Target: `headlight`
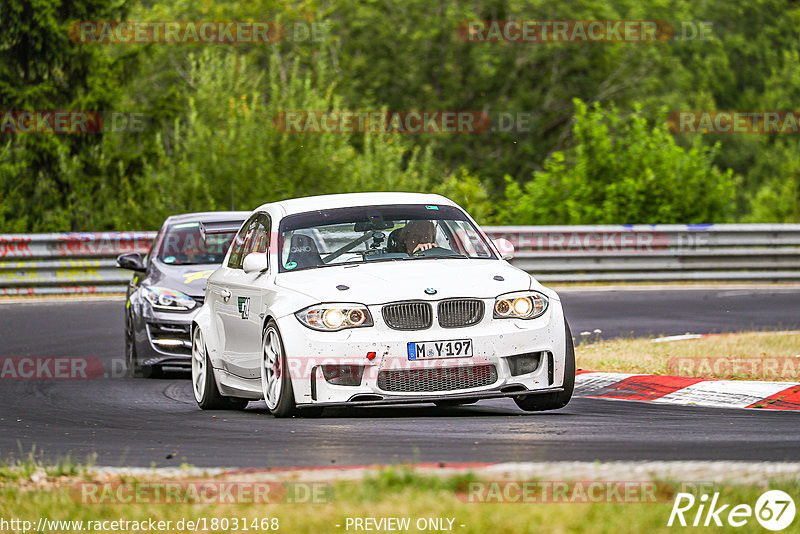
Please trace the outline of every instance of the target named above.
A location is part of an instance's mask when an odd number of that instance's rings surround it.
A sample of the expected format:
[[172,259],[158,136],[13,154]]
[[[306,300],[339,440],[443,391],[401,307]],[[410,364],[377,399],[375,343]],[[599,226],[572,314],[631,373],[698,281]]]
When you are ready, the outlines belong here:
[[493,317],[497,319],[509,318],[528,319],[532,319],[541,316],[546,310],[549,303],[547,297],[541,293],[530,291],[502,295],[496,298],[494,308]]
[[192,309],[197,305],[196,301],[192,298],[179,291],[161,287],[144,287],[143,295],[155,310],[176,311],[187,311]]
[[342,303],[322,304],[309,307],[295,313],[295,315],[301,323],[312,329],[322,331],[335,331],[350,328],[373,326],[373,320],[367,307],[361,304]]

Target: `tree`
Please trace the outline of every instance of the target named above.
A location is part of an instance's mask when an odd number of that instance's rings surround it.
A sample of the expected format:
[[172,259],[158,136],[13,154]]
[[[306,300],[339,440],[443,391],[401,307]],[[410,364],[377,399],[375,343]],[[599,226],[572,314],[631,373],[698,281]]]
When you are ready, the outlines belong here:
[[703,147],[698,137],[690,149],[680,147],[667,129],[665,120],[651,125],[637,105],[631,114],[623,115],[614,106],[606,110],[598,104],[590,107],[576,98],[574,130],[575,147],[565,152],[556,152],[546,161],[544,171],[534,173],[533,179],[521,186],[509,178],[507,182],[505,206],[502,222],[514,224],[553,224],[690,223],[720,222],[728,220],[735,182],[732,171],[721,172],[712,162],[718,148]]
[[[99,0],[5,0],[0,3],[0,18],[3,22],[3,31],[0,35],[0,109],[7,111],[43,111],[64,110],[104,112],[115,108],[122,76],[123,62],[114,61],[101,46],[71,42],[68,35],[69,25],[77,20],[112,20],[124,14],[124,4]],[[115,177],[106,167],[110,162],[98,157],[103,134],[22,134],[4,133],[0,139],[3,147],[0,153],[0,222],[7,231],[67,230],[85,227],[90,221],[101,191],[115,188],[106,181]]]

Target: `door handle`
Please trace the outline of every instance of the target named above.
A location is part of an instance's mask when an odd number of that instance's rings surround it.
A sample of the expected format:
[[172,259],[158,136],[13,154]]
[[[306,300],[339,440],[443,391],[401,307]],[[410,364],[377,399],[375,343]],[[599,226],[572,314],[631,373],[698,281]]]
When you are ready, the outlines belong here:
[[226,302],[230,299],[232,295],[231,292],[227,289],[223,289],[220,294],[225,302]]

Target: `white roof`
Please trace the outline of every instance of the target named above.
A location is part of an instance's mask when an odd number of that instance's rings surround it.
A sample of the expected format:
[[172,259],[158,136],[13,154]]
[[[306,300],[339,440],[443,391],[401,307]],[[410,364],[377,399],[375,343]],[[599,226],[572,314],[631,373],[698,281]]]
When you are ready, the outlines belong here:
[[380,205],[417,204],[431,204],[457,206],[454,202],[440,195],[424,193],[390,192],[369,192],[365,193],[353,193],[313,196],[290,199],[266,204],[257,209],[262,210],[269,206],[276,206],[283,210],[286,215],[301,213],[322,209],[331,209],[349,207]]

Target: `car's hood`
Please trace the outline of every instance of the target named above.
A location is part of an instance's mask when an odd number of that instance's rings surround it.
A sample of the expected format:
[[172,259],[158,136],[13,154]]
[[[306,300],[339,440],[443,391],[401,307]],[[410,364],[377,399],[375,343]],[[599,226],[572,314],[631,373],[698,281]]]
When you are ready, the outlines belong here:
[[180,291],[187,295],[194,297],[202,297],[205,293],[208,278],[219,266],[215,264],[200,264],[196,265],[176,266],[157,265],[148,281],[150,286],[166,287],[167,288]]
[[[504,261],[492,260],[443,259],[428,259],[326,267],[279,274],[276,278],[276,285],[302,293],[319,302],[356,302],[370,305],[403,300],[436,300],[457,297],[493,298],[503,293],[531,288],[544,289],[528,275]],[[426,293],[426,289],[435,290],[435,294]],[[344,291],[336,286],[348,287]],[[552,292],[547,291],[548,295],[556,296]]]

